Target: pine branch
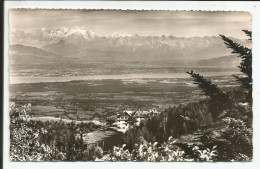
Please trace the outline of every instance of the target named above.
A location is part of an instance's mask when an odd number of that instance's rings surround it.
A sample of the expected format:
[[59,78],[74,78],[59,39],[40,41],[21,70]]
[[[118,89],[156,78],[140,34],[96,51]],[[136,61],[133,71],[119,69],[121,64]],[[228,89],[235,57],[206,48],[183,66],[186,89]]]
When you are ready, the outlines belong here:
[[249,38],[249,40],[252,40],[252,31],[246,30],[242,30]]
[[[223,35],[220,35],[224,42],[227,46],[227,47],[232,49],[233,50],[232,53],[238,54],[238,58],[239,56],[242,60],[240,64],[241,65],[237,67],[240,68],[240,71],[245,74],[248,78],[248,83],[251,83],[252,81],[252,49],[247,48],[240,44],[234,42],[230,39]],[[251,32],[249,31],[244,30],[245,33],[249,36],[251,36]],[[243,81],[241,81],[239,80],[243,80],[241,78],[237,78],[237,80],[241,82],[243,87],[244,86],[245,86]]]
[[[246,100],[252,105],[252,49],[247,48],[240,44],[234,42],[230,39],[224,36],[225,35],[220,35],[227,47],[232,49],[232,53],[236,53],[242,60],[240,63],[240,65],[238,67],[243,74],[244,72],[244,76],[240,76],[232,75],[241,83],[241,87],[247,89],[248,91]],[[248,36],[249,36],[249,40],[252,40],[252,32],[247,30],[243,30],[244,33]]]
[[200,89],[202,89],[202,93],[205,95],[210,97],[209,106],[209,110],[211,113],[213,120],[217,120],[219,117],[223,112],[223,110],[227,109],[232,103],[231,101],[228,93],[224,93],[223,91],[219,89],[217,85],[212,83],[211,81],[207,80],[202,76],[193,72],[193,70],[190,71],[192,72],[186,72],[189,74],[194,78],[194,84],[197,84]]
[[198,87],[202,89],[202,93],[207,96],[214,97],[218,96],[216,95],[220,95],[225,94],[216,86],[218,85],[214,84],[210,81],[205,79],[202,75],[194,73],[192,69],[191,72],[185,72],[192,76],[193,77],[195,82],[193,83],[198,85]]
[[247,77],[241,77],[234,75],[232,76],[234,77],[243,85],[241,87],[249,89],[252,88],[252,79],[251,79]]
[[249,58],[251,57],[252,59],[252,49],[250,49],[246,47],[245,47],[242,45],[235,42],[223,35],[220,35],[221,39],[222,38],[224,42],[227,46],[227,47],[232,49],[233,50],[232,53],[237,54],[239,54],[239,57],[243,59]]

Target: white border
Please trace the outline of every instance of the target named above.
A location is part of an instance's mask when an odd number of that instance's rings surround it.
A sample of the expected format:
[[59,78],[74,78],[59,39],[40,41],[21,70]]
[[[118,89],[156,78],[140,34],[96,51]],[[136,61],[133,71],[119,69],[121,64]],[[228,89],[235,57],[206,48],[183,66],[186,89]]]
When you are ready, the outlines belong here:
[[[48,167],[50,168],[77,169],[89,168],[94,169],[100,168],[127,169],[132,169],[136,167],[144,169],[167,168],[187,168],[200,169],[203,167],[208,168],[210,167],[215,168],[228,169],[232,168],[241,169],[247,168],[248,169],[254,169],[260,167],[260,152],[258,151],[260,146],[260,113],[256,110],[260,110],[260,98],[260,67],[256,65],[260,63],[260,19],[260,2],[193,2],[195,1],[190,2],[184,1],[175,2],[139,1],[129,1],[125,2],[121,1],[70,1],[37,1],[39,2],[31,1],[5,1],[4,15],[4,23],[5,27],[4,38],[4,113],[4,151],[3,155],[4,169],[23,169],[27,168],[34,169],[34,168],[41,169]],[[124,9],[169,10],[207,10],[242,11],[251,11],[253,16],[253,87],[254,106],[253,104],[254,120],[253,124],[254,130],[254,153],[253,162],[243,163],[235,162],[231,163],[227,162],[209,163],[182,163],[178,162],[170,163],[137,162],[130,162],[126,163],[122,162],[65,162],[9,162],[9,113],[8,109],[9,101],[8,84],[9,86],[8,61],[8,8],[59,8],[82,9],[86,8],[91,9]]]

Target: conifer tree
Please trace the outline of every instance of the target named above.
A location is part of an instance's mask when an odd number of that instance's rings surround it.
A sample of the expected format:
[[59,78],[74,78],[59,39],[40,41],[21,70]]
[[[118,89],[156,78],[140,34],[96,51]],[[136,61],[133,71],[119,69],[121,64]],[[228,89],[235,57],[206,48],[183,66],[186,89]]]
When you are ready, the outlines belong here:
[[[248,93],[247,94],[247,98],[246,98],[249,103],[252,104],[252,49],[250,49],[242,45],[237,43],[223,35],[220,35],[227,47],[232,49],[232,53],[237,54],[242,60],[239,66],[238,67],[243,74],[244,75],[240,76],[234,75],[235,78],[241,83],[241,87],[247,89]],[[214,108],[210,107],[213,118],[216,118],[221,112],[222,111],[229,107],[231,107],[232,101],[227,93],[224,92],[219,89],[216,84],[214,84],[210,81],[205,79],[202,75],[194,73],[193,71],[189,72],[186,73],[190,74],[194,79],[196,85],[197,84],[199,88],[201,88],[203,94],[210,97],[211,98],[210,102],[214,104],[210,105],[215,107]],[[252,40],[252,32],[247,30],[242,30],[246,33],[245,34],[249,36],[249,40]]]
[[252,40],[252,31],[247,30],[243,30],[241,31],[245,32],[246,35],[249,36],[249,40]]
[[218,120],[223,111],[227,109],[232,105],[232,101],[227,93],[226,93],[219,89],[217,85],[213,83],[209,80],[205,79],[202,75],[195,73],[192,69],[191,72],[186,72],[189,74],[194,78],[194,84],[197,84],[200,89],[202,90],[202,94],[209,97],[208,107],[214,121]]
[[212,83],[210,80],[207,80],[201,75],[193,72],[195,71],[191,70],[191,72],[186,72],[189,74],[194,78],[194,84],[197,84],[200,89],[202,89],[202,94],[203,94],[212,98],[220,98],[218,97],[223,96],[226,94],[220,90],[217,85]]
[[[252,49],[250,49],[242,45],[235,42],[229,38],[223,35],[220,35],[224,42],[227,46],[228,48],[232,49],[232,53],[234,54],[238,54],[238,58],[239,56],[242,60],[240,63],[240,65],[238,67],[243,74],[242,76],[238,76],[234,75],[235,78],[241,83],[241,87],[247,89],[248,91],[247,100],[251,105],[252,103]],[[243,30],[244,33],[248,36],[249,36],[249,40],[252,40],[252,32],[247,30]]]

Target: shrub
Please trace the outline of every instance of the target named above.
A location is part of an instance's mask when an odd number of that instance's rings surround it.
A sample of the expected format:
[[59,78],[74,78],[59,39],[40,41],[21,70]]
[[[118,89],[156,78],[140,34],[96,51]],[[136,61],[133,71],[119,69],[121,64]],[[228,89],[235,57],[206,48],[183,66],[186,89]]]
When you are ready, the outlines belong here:
[[101,147],[93,145],[94,144],[89,144],[87,147],[87,149],[83,151],[82,160],[85,161],[93,161],[98,158],[102,158],[103,156],[103,151]]
[[171,137],[169,138],[167,142],[165,142],[159,146],[157,142],[151,143],[146,142],[142,137],[140,137],[139,144],[135,144],[135,146],[132,152],[131,152],[127,149],[125,149],[125,144],[121,147],[114,147],[113,151],[111,152],[110,152],[109,156],[104,158],[103,160],[108,161],[213,161],[217,155],[217,151],[215,150],[216,146],[211,149],[200,150],[198,146],[194,146],[194,148],[192,149],[194,156],[190,156],[186,154],[184,150],[177,146],[176,141]]
[[28,107],[28,105],[24,105],[23,107],[16,107],[15,103],[11,103],[10,106],[10,116],[11,120],[10,129],[10,160],[13,161],[49,161],[54,160],[54,155],[53,151],[49,146],[45,144],[41,144],[39,141],[39,135],[47,131],[43,130],[34,129],[28,126],[26,122],[27,114],[26,110]]

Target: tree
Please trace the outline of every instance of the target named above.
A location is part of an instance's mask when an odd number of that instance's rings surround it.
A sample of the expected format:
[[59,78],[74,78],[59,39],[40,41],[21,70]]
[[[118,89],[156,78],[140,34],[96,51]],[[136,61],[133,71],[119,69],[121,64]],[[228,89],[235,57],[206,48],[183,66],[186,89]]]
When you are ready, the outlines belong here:
[[[242,60],[239,66],[238,67],[243,74],[243,76],[239,76],[235,75],[233,76],[241,83],[241,87],[247,89],[248,91],[247,99],[250,104],[252,105],[252,49],[250,49],[242,45],[237,43],[223,35],[220,35],[224,42],[227,46],[228,48],[232,49],[232,53],[234,54],[238,54],[238,58],[239,56]],[[243,30],[248,37],[249,35],[249,40],[252,40],[252,32],[247,30]]]
[[[227,47],[232,49],[232,53],[237,54],[241,58],[241,62],[238,67],[243,75],[239,76],[234,75],[235,78],[241,83],[241,87],[247,91],[244,101],[249,103],[251,106],[247,107],[244,107],[235,100],[237,98],[233,99],[235,103],[230,108],[226,118],[222,119],[228,126],[221,134],[212,141],[214,145],[218,145],[218,149],[219,155],[218,159],[222,161],[233,161],[231,160],[240,161],[248,161],[252,159],[253,146],[252,145],[252,134],[253,132],[251,124],[252,124],[252,117],[249,115],[252,115],[252,49],[250,49],[242,45],[237,43],[223,35],[220,35]],[[252,31],[242,30],[249,36],[249,40],[252,40]],[[249,119],[244,117],[249,116]],[[247,111],[247,114],[243,113]]]
[[202,94],[206,96],[210,97],[208,106],[213,118],[213,120],[218,120],[219,116],[224,113],[222,112],[232,105],[232,101],[229,96],[228,93],[224,92],[218,88],[218,86],[210,81],[210,80],[205,79],[202,75],[195,73],[192,69],[191,72],[186,72],[189,74],[194,78],[194,84],[197,84],[200,89],[202,90]]
[[194,84],[197,84],[200,89],[202,89],[202,93],[205,95],[213,98],[218,96],[220,95],[224,95],[224,93],[218,88],[216,84],[214,84],[210,81],[205,79],[204,76],[203,76],[199,74],[193,72],[195,71],[191,70],[191,72],[185,72],[191,75],[194,79]]
[[101,147],[91,144],[90,143],[87,147],[87,149],[83,151],[82,160],[85,161],[93,161],[97,158],[99,158],[103,157],[103,151]]
[[188,129],[186,123],[184,122],[182,127],[183,133],[183,134],[187,134],[188,133]]
[[45,129],[39,129],[33,128],[28,125],[27,118],[27,112],[26,105],[21,107],[16,107],[15,103],[11,103],[10,108],[10,142],[10,160],[13,161],[51,161],[55,160],[55,154],[53,150],[50,146],[41,143],[40,140],[40,135],[47,132]]

